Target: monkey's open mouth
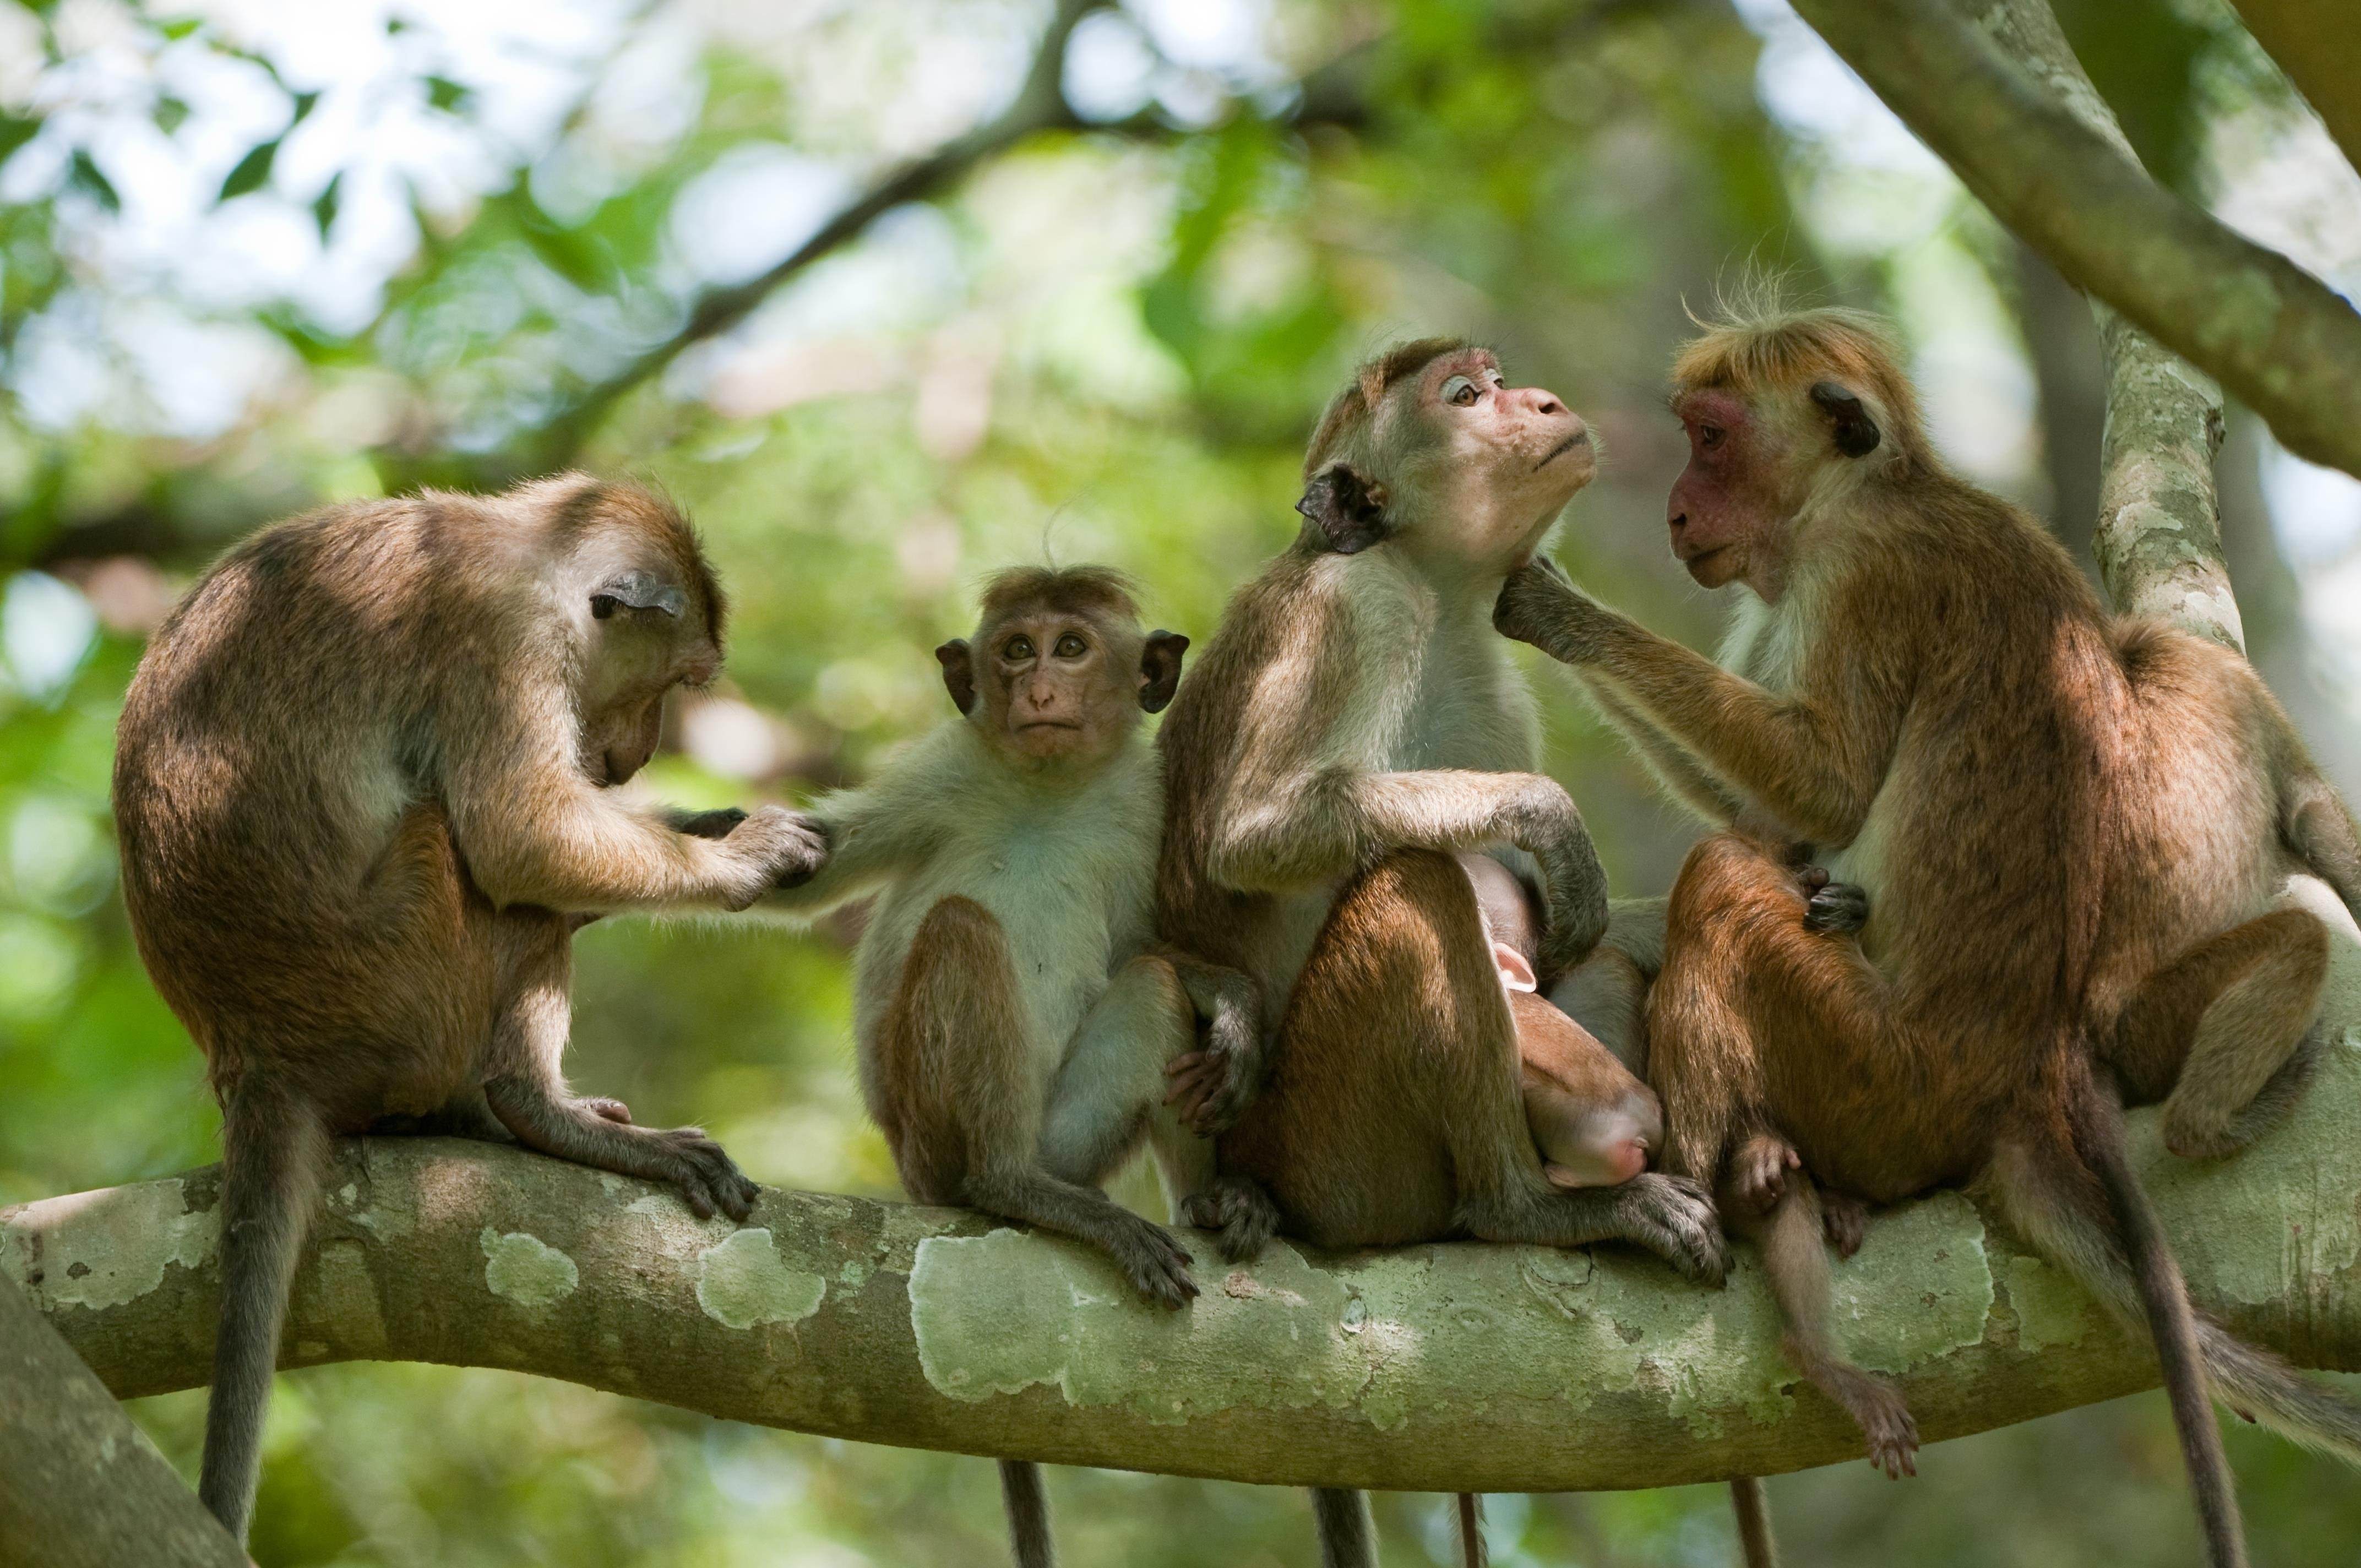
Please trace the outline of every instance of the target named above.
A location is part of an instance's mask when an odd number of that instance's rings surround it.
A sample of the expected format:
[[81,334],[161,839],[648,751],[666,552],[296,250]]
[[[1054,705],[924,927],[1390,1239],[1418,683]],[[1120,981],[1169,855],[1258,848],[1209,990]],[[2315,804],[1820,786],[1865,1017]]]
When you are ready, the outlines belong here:
[[1576,432],[1549,452],[1535,466],[1536,472],[1567,452],[1589,444],[1591,438],[1587,428]]

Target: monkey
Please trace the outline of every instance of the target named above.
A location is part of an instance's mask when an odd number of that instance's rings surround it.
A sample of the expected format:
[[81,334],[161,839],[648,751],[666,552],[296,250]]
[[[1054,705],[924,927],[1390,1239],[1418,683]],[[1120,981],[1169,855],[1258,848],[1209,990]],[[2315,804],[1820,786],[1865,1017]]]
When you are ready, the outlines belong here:
[[[2250,666],[2233,651],[2161,624],[2110,615],[2065,551],[2034,519],[1946,470],[1929,445],[1891,340],[1873,317],[1824,310],[1732,317],[1685,347],[1675,363],[1673,404],[1692,450],[1666,506],[1673,552],[1700,586],[1744,588],[1719,665],[1646,630],[1537,561],[1510,578],[1495,609],[1499,629],[1571,665],[1668,782],[1719,828],[1691,850],[1663,913],[1661,965],[1646,1003],[1650,1074],[1668,1117],[1667,1168],[1720,1186],[1725,1209],[1760,1229],[1793,1360],[1864,1427],[1873,1461],[1892,1475],[1909,1469],[1916,1434],[1899,1394],[1840,1359],[1829,1343],[1820,1188],[1882,1203],[1942,1185],[1971,1183],[2031,1245],[2155,1342],[2213,1563],[2244,1562],[2243,1530],[2205,1390],[2317,1447],[2361,1459],[2361,1411],[2198,1312],[2123,1146],[2124,1105],[2159,1101],[2169,1149],[2214,1158],[2245,1146],[2292,1105],[2314,1053],[2329,927],[2292,900],[2291,875],[2323,881],[2350,913],[2361,905],[2361,856],[2352,819]],[[1841,888],[1860,889],[1861,921],[1807,924],[1817,892],[1795,873],[1796,845]]]
[[[1152,886],[1165,808],[1159,755],[1137,737],[1139,719],[1173,700],[1189,639],[1164,630],[1144,635],[1127,580],[1104,566],[1005,570],[986,584],[975,632],[936,650],[957,711],[863,787],[821,798],[811,809],[834,848],[826,868],[765,905],[807,917],[867,893],[882,894],[856,950],[856,1034],[864,1098],[914,1201],[961,1205],[1077,1238],[1105,1253],[1143,1296],[1177,1310],[1197,1295],[1186,1250],[1163,1228],[1114,1202],[1100,1187],[1148,1138],[1177,1198],[1204,1181],[1211,1149],[1189,1129],[1221,1125],[1226,1085],[1218,1072],[1169,1073],[1184,1054],[1234,1060],[1261,1028],[1246,977],[1152,947]],[[1006,1460],[1001,1468],[1016,1561],[1025,1568],[1049,1563],[1052,1545],[1036,1464]],[[1206,1051],[1196,1050],[1199,1013],[1209,1021]]]
[[[1308,444],[1298,540],[1238,592],[1159,734],[1169,795],[1156,888],[1158,934],[1173,948],[1254,980],[1267,1025],[1246,1058],[1214,1063],[1225,1078],[1263,1086],[1216,1144],[1217,1178],[1184,1209],[1231,1259],[1251,1255],[1278,1227],[1322,1247],[1386,1245],[1466,1236],[1568,1245],[1620,1238],[1651,1249],[1689,1277],[1719,1282],[1725,1265],[1711,1202],[1694,1182],[1650,1171],[1615,1187],[1558,1188],[1545,1177],[1521,1094],[1515,1026],[1456,850],[1493,849],[1531,861],[1543,898],[1538,978],[1549,981],[1587,955],[1606,920],[1604,879],[1578,812],[1562,786],[1535,771],[1539,729],[1532,694],[1489,623],[1499,585],[1529,558],[1596,466],[1587,425],[1546,389],[1508,387],[1492,354],[1453,339],[1397,345],[1361,367],[1324,411]],[[1339,1565],[1369,1562],[1371,1525],[1357,1491],[1315,1492],[1324,1554]]]
[[1614,1186],[1637,1176],[1647,1168],[1649,1151],[1662,1144],[1662,1109],[1653,1091],[1574,1018],[1540,994],[1533,967],[1540,932],[1527,888],[1503,863],[1488,855],[1464,852],[1455,857],[1473,886],[1481,923],[1510,1003],[1518,1046],[1521,1086],[1526,1121],[1543,1162],[1543,1177],[1556,1187]]
[[701,1130],[640,1128],[620,1102],[575,1096],[560,1073],[569,1029],[570,932],[584,917],[628,908],[745,909],[774,883],[808,874],[827,853],[812,824],[782,807],[673,821],[610,795],[656,749],[666,693],[711,680],[721,663],[724,599],[688,523],[650,492],[570,473],[486,498],[439,492],[334,507],[266,527],[229,552],[196,584],[155,635],[130,683],[119,726],[112,786],[126,906],[140,954],[159,990],[205,1055],[224,1118],[223,1300],[199,1492],[233,1538],[245,1540],[258,1475],[260,1433],[291,1276],[311,1223],[331,1138],[406,1117],[676,1186],[697,1215],[746,1218],[757,1190]]

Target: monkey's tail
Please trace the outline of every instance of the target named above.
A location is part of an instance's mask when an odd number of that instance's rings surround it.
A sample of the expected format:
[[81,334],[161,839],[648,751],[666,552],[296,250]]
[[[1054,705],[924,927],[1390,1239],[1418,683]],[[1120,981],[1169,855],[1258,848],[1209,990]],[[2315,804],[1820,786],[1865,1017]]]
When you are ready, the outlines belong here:
[[2198,1313],[2197,1330],[2207,1369],[2221,1398],[2246,1419],[2257,1420],[2290,1441],[2361,1466],[2361,1408],[2327,1387],[2304,1377],[2279,1357],[2239,1340],[2203,1313]]
[[1364,1493],[1353,1488],[1312,1488],[1312,1493],[1323,1568],[1376,1568],[1374,1527]]
[[1054,1568],[1055,1553],[1039,1464],[1027,1461],[1000,1461],[999,1467],[1004,1501],[1011,1537],[1013,1561],[1018,1568]]
[[240,1084],[225,1093],[225,1168],[221,1204],[222,1302],[199,1489],[200,1498],[236,1541],[246,1541],[258,1479],[261,1436],[291,1280],[312,1218],[328,1152],[327,1130],[316,1109],[297,1098]]
[[[2120,1095],[2112,1080],[2086,1076],[2069,1102],[2070,1147],[2058,1151],[2059,1167],[2080,1163],[2095,1180],[2099,1203],[2095,1206],[2082,1171],[2060,1168],[2052,1178],[2064,1207],[2082,1212],[2084,1236],[2061,1260],[2125,1315],[2145,1318],[2158,1357],[2213,1568],[2242,1568],[2246,1562],[2244,1531],[2232,1476],[2207,1394],[2207,1357],[2200,1345],[2200,1322],[2159,1221],[2126,1157]],[[2120,1247],[2109,1242],[2108,1230],[2120,1239]]]
[[1488,1561],[1488,1552],[1482,1527],[1482,1494],[1463,1492],[1456,1495],[1458,1529],[1463,1568],[1485,1568]]
[[1729,1482],[1744,1568],[1777,1568],[1778,1555],[1763,1483],[1758,1477],[1737,1477]]

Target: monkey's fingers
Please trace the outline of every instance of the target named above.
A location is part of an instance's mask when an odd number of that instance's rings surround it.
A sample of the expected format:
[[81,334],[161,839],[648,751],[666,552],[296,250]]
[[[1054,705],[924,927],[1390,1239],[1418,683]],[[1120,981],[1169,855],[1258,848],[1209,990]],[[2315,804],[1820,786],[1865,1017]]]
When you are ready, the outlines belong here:
[[1628,1238],[1657,1253],[1690,1281],[1718,1288],[1725,1282],[1728,1264],[1726,1244],[1716,1209],[1698,1185],[1686,1178],[1647,1172],[1620,1189],[1632,1223]]
[[1117,1238],[1112,1250],[1141,1294],[1169,1309],[1179,1310],[1201,1293],[1191,1274],[1191,1255],[1168,1232],[1146,1220],[1132,1216],[1137,1224]]
[[741,1223],[750,1216],[759,1188],[743,1175],[722,1148],[697,1127],[672,1130],[660,1135],[674,1156],[675,1167],[673,1179],[694,1213],[700,1219],[711,1218],[717,1210]]
[[615,1099],[600,1097],[586,1097],[579,1103],[605,1121],[620,1124],[632,1124],[631,1112],[626,1103]]
[[1803,925],[1810,931],[1841,935],[1855,934],[1865,927],[1869,911],[1866,891],[1854,884],[1828,882],[1809,894]]
[[1865,1238],[1867,1205],[1860,1200],[1845,1194],[1823,1192],[1823,1229],[1826,1239],[1840,1258],[1849,1259],[1857,1253]]

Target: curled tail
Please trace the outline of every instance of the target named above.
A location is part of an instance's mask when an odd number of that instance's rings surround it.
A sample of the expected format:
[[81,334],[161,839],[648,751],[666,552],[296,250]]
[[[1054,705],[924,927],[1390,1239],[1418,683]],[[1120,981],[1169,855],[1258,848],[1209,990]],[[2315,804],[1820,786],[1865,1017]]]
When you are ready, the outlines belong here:
[[288,1097],[237,1086],[225,1093],[225,1174],[221,1203],[222,1299],[199,1490],[201,1500],[237,1541],[246,1541],[258,1478],[262,1431],[291,1280],[313,1212],[328,1151],[326,1128],[313,1107]]
[[1018,1568],[1054,1568],[1055,1555],[1039,1464],[1027,1461],[1000,1461],[999,1467],[1004,1502],[1011,1537],[1013,1561]]

